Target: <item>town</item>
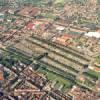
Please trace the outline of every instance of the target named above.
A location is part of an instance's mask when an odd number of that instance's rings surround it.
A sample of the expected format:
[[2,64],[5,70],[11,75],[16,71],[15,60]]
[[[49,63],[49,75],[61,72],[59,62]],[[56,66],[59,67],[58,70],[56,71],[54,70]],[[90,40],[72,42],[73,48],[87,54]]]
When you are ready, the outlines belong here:
[[0,0],[0,100],[100,100],[100,1],[98,0]]

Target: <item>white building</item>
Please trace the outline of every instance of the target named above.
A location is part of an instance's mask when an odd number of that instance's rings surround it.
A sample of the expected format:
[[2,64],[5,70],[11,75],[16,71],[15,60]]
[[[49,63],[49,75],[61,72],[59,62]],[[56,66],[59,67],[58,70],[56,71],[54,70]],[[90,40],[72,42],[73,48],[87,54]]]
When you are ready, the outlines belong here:
[[91,37],[100,38],[100,32],[87,32],[89,33],[85,33],[85,36]]

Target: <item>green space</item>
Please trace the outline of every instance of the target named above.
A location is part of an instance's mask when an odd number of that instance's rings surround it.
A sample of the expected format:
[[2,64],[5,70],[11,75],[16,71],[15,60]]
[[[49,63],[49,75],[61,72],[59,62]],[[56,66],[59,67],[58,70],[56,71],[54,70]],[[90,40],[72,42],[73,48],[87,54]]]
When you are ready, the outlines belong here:
[[53,81],[57,81],[59,85],[63,85],[65,87],[63,88],[67,88],[71,87],[71,83],[67,80],[66,80],[63,78],[62,77],[50,72],[46,72],[48,73],[46,74],[48,79]]
[[91,24],[89,25],[93,24],[96,24],[96,21],[94,21],[94,22],[85,18],[80,18],[78,21],[79,24]]
[[56,5],[58,6],[56,7],[64,7],[64,6],[66,2],[66,0],[55,0],[54,3]]
[[96,61],[99,65],[100,63],[100,53],[96,58]]
[[4,79],[7,79],[9,76],[11,74],[6,71],[4,71]]
[[100,79],[100,72],[96,72],[92,70],[88,70],[90,71],[84,73],[84,74],[93,79],[96,80]]
[[31,59],[31,57],[27,55],[23,52],[22,52],[19,50],[15,48],[11,47],[9,47],[8,49],[7,47],[8,53],[12,56],[13,56],[20,61],[28,65],[33,61],[29,60]]
[[75,35],[80,34],[80,33],[72,31],[69,31],[68,34]]
[[60,3],[65,3],[65,0],[55,0],[55,4]]
[[98,72],[92,71],[94,70],[90,70],[86,73],[90,73],[88,74],[93,75],[99,78],[100,78],[100,73]]
[[39,16],[52,19],[56,19],[58,17],[56,16],[51,12],[46,12],[48,13],[41,13]]
[[15,58],[11,56],[9,56],[6,52],[2,52],[5,54],[0,54],[0,64],[5,65],[3,66],[11,67],[16,63],[19,61]]
[[19,54],[11,51],[3,50],[2,51],[0,55],[0,63],[3,64],[3,65],[11,68],[14,64],[18,63],[18,61],[20,61],[28,65],[29,64],[31,63],[31,60],[29,59],[30,58],[23,55],[21,53]]
[[61,86],[62,84],[63,88],[63,89],[68,88],[69,88],[74,84],[72,83],[68,80],[63,77],[62,77],[59,75],[55,73],[54,72],[47,69],[43,67],[40,67],[37,71],[40,73],[44,74],[47,78],[49,80],[53,82],[56,81],[57,82],[56,86]]

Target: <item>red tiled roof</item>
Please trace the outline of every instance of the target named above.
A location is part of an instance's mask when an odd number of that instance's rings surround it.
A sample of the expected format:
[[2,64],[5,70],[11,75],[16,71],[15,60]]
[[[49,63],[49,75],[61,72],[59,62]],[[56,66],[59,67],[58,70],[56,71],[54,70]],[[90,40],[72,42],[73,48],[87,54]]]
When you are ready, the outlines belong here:
[[31,22],[29,24],[28,22],[27,29],[33,29],[34,24]]
[[98,32],[100,32],[100,29],[95,30]]
[[4,79],[3,74],[0,70],[0,80],[3,80]]
[[60,37],[63,39],[67,39],[65,40],[72,38],[70,37],[72,36],[65,34]]

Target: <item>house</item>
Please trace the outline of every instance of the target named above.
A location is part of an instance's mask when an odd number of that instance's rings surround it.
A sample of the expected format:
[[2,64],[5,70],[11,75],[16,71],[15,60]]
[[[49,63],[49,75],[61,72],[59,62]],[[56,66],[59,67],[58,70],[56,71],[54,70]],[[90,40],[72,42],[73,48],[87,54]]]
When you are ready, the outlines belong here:
[[77,80],[83,83],[85,82],[86,78],[82,75],[78,75],[77,78]]
[[33,17],[39,13],[39,9],[37,7],[33,7],[32,6],[28,7],[25,7],[16,14],[26,17]]
[[94,69],[96,72],[100,72],[100,68],[96,67],[94,67]]
[[70,35],[64,34],[54,39],[54,43],[55,42],[62,45],[66,46],[70,44],[71,43],[71,39],[72,39]]
[[62,26],[58,26],[57,25],[56,30],[60,31],[64,31],[65,29],[66,28]]
[[89,32],[84,34],[86,35],[84,36],[91,37],[100,38],[100,32]]
[[96,83],[96,87],[97,91],[99,91],[100,93],[100,81],[99,79]]
[[27,24],[26,28],[29,30],[31,30],[35,28],[35,25],[31,22]]
[[99,28],[95,31],[98,32],[100,33],[100,28]]
[[72,97],[73,96],[74,99],[72,100],[99,100],[99,96],[96,95],[96,93],[86,90],[77,86],[72,86],[74,87],[70,90],[72,91],[69,91],[68,95],[69,93]]
[[85,28],[82,28],[74,26],[70,26],[70,31],[81,33],[84,33],[90,30],[87,29]]

